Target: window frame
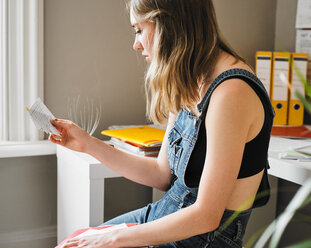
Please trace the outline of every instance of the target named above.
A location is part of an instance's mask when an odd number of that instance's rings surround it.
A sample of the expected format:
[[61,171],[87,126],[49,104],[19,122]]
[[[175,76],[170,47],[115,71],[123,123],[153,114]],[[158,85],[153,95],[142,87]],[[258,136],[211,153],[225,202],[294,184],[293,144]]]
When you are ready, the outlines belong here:
[[43,100],[44,63],[43,50],[43,24],[44,0],[0,0],[1,25],[0,26],[0,47],[1,51],[0,72],[0,98],[0,141],[31,141],[40,140],[44,137],[42,132],[38,132],[30,119],[26,109],[39,97]]

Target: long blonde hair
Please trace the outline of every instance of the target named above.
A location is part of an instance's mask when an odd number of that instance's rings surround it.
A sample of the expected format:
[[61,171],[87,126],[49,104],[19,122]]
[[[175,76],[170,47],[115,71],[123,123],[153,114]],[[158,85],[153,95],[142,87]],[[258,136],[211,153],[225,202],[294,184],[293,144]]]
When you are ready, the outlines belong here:
[[212,72],[220,49],[225,51],[232,55],[237,59],[244,60],[229,47],[220,34],[213,5],[212,0],[130,0],[128,4],[128,8],[136,19],[142,21],[146,20],[154,22],[155,28],[153,50],[153,57],[145,77],[145,89],[147,100],[147,117],[154,122],[162,124],[166,122],[170,111],[177,114],[181,108],[191,109],[200,99],[198,82],[206,82],[208,77]]

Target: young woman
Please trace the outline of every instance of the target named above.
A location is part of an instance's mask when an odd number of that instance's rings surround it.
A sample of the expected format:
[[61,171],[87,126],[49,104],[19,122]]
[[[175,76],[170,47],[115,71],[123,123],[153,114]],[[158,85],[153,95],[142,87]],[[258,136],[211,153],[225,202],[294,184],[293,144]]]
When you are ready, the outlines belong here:
[[[157,123],[167,123],[167,129],[159,156],[157,160],[133,156],[122,152],[89,135],[73,123],[66,120],[53,120],[53,124],[60,132],[60,136],[51,135],[50,140],[55,143],[77,151],[88,153],[109,167],[130,180],[162,190],[167,192],[162,199],[145,207],[118,217],[103,224],[138,223],[136,226],[82,239],[73,239],[63,247],[142,247],[146,246],[161,247],[241,247],[244,233],[252,208],[264,205],[268,199],[269,185],[267,179],[267,153],[274,113],[271,104],[264,88],[251,69],[221,38],[217,24],[212,0],[130,0],[129,5],[131,22],[136,34],[133,49],[140,51],[150,65],[146,74],[147,112],[150,119]],[[263,192],[264,197],[254,199],[259,192]]]

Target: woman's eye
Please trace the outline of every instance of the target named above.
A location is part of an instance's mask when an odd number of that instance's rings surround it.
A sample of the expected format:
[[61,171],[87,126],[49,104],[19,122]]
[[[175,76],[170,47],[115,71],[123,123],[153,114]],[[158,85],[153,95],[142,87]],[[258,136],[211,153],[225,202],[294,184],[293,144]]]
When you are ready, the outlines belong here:
[[142,31],[140,30],[135,30],[135,35],[140,34],[141,34]]

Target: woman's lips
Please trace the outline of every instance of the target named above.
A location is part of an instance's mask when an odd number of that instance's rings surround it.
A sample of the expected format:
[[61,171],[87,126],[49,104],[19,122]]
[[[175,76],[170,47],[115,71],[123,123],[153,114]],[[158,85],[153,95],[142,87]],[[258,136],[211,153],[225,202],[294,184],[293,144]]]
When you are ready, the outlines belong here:
[[141,55],[146,58],[145,59],[148,63],[150,61],[149,56],[145,54],[143,54]]

